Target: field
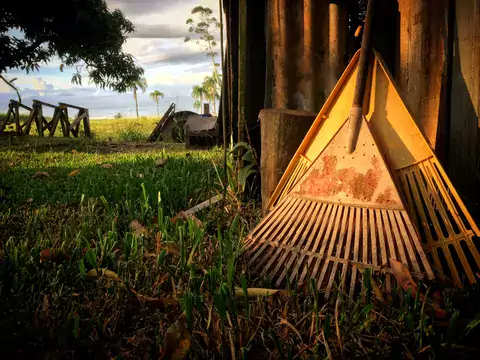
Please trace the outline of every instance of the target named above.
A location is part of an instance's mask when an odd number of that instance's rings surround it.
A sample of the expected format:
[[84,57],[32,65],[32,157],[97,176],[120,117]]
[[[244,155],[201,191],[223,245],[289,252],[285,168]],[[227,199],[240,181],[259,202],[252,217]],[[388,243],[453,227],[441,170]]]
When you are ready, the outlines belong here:
[[[148,117],[142,116],[138,119],[134,118],[108,119],[90,119],[91,130],[94,139],[101,141],[106,140],[135,141],[144,141],[149,136],[160,119],[162,115],[158,116],[152,116]],[[21,123],[25,122],[28,116],[25,114],[21,114],[20,119]],[[55,134],[55,137],[62,137],[61,130],[58,128]],[[36,135],[36,129],[34,126],[32,129],[31,135]],[[7,115],[4,113],[0,113],[0,119],[4,118]],[[47,116],[46,120],[50,122],[51,118]],[[9,126],[13,129],[13,125]],[[82,131],[83,125],[80,130]]]
[[136,139],[122,138],[122,131],[131,128],[148,135],[151,126],[137,125],[136,121],[91,121],[96,140],[72,139],[0,139],[0,358],[81,359],[91,357],[102,359],[234,359],[386,358],[430,358],[452,356],[475,356],[480,319],[478,315],[479,291],[473,287],[460,291],[444,289],[437,284],[419,284],[418,291],[398,289],[388,296],[381,295],[382,275],[364,273],[365,291],[350,305],[339,290],[335,299],[325,302],[312,283],[290,283],[281,291],[273,290],[268,281],[249,273],[242,252],[242,239],[260,219],[259,200],[244,195],[237,185],[237,173],[231,170],[228,198],[189,218],[178,213],[222,192],[223,154],[221,149],[187,152],[182,144],[142,144]]

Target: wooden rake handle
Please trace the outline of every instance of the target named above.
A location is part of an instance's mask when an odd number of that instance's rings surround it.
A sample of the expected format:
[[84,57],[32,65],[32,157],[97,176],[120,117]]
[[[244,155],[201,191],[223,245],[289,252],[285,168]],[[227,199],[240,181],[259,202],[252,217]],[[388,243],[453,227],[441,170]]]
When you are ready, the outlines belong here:
[[346,149],[348,154],[351,154],[355,149],[363,113],[363,105],[367,79],[368,75],[369,59],[371,52],[371,37],[373,24],[374,0],[369,0],[368,2],[363,35],[357,73],[353,103],[349,117],[348,141]]

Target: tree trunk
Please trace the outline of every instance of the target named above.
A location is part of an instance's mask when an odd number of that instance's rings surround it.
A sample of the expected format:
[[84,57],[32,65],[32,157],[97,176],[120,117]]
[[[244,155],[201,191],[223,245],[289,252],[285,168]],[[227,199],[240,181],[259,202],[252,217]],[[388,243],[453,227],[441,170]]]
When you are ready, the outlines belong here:
[[139,112],[138,103],[137,92],[135,88],[134,87],[133,93],[135,102],[136,110],[136,115],[138,121],[139,118]]
[[261,146],[262,150],[261,161],[261,181],[262,203],[262,210],[265,213],[268,202],[290,161],[297,149],[316,117],[317,113],[296,110],[276,109],[263,109],[259,115],[261,126]]

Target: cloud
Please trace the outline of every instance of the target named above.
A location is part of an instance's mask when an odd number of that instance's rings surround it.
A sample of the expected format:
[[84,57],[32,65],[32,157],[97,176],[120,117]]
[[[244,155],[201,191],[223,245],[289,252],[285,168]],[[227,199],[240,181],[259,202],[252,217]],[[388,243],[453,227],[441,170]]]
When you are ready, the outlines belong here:
[[46,92],[51,92],[54,90],[54,86],[51,84],[49,84],[44,80],[40,77],[39,77],[32,79],[33,87],[33,89],[38,91],[38,94],[42,96],[45,95]]
[[149,25],[147,24],[135,24],[135,32],[128,37],[131,38],[165,38],[163,39],[172,38],[184,38],[189,35],[188,29],[178,26],[174,26],[166,24]]
[[195,1],[189,0],[107,0],[107,3],[110,9],[119,9],[123,11],[127,16],[144,14],[145,13],[156,11],[167,11],[174,7],[182,5],[190,5],[195,3]]

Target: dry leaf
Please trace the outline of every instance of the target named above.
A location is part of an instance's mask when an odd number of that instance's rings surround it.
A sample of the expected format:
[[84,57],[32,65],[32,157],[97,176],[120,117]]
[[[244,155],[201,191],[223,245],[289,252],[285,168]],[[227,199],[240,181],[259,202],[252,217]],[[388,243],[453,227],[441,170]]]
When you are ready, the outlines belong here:
[[177,301],[173,299],[165,299],[155,298],[139,294],[132,289],[130,289],[130,292],[134,295],[135,295],[139,302],[143,304],[145,306],[151,309],[157,309],[162,311],[166,309],[166,307],[178,304],[178,301]]
[[68,177],[74,177],[80,174],[80,171],[77,169],[73,170],[70,174],[69,172]]
[[161,360],[181,360],[185,359],[188,354],[190,348],[191,342],[191,336],[185,326],[186,322],[186,316],[184,312],[176,322],[169,327],[165,334],[164,343],[164,347],[162,350]]
[[136,238],[137,237],[141,237],[142,235],[147,236],[148,234],[148,233],[147,229],[136,220],[133,220],[130,224],[131,229],[135,231]]
[[60,249],[55,249],[51,248],[53,249],[45,249],[40,252],[40,262],[46,262],[48,261],[57,263],[70,260],[70,256]]
[[121,281],[121,280],[117,274],[113,271],[106,269],[102,268],[97,270],[93,269],[87,272],[86,276],[88,277],[86,278],[93,278],[104,277],[108,279]]
[[[260,288],[248,288],[247,290],[248,298],[254,298],[259,297],[270,296],[275,294],[280,291],[279,290]],[[238,297],[244,297],[244,294],[243,289],[239,288],[235,288],[235,296]]]
[[162,251],[164,248],[168,254],[170,254],[180,257],[180,249],[177,245],[172,243],[168,244],[165,244],[163,243],[159,245],[157,243],[157,250]]
[[77,154],[78,152],[78,151],[74,149],[70,152],[73,154]]
[[33,178],[50,177],[50,174],[48,172],[44,172],[38,171],[33,175]]
[[113,166],[112,164],[106,163],[108,164],[104,164],[100,165],[100,167],[105,169],[108,168],[112,168]]
[[168,159],[165,159],[161,158],[156,161],[155,166],[158,168],[160,168],[166,165],[168,161]]
[[180,219],[186,221],[189,219],[190,219],[199,227],[203,227],[203,222],[196,217],[195,215],[182,211],[181,211],[171,219],[171,221],[174,225]]
[[392,273],[393,273],[399,285],[406,291],[410,290],[413,297],[415,297],[417,293],[418,289],[417,285],[414,281],[408,269],[405,265],[394,259],[390,257],[390,264],[392,269]]

